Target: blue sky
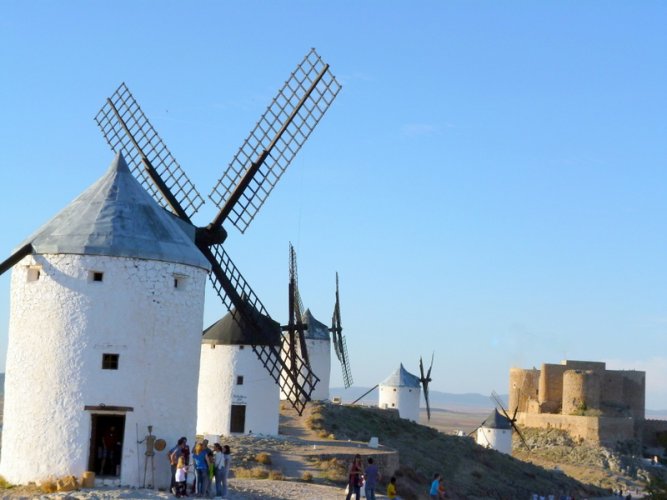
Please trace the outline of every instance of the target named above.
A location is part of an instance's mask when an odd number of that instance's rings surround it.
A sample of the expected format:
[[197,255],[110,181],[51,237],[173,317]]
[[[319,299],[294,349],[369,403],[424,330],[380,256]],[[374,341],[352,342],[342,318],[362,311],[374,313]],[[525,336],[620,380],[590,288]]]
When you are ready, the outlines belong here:
[[[206,196],[278,88],[310,47],[317,47],[344,88],[245,235],[230,227],[227,250],[276,320],[287,320],[288,241],[297,249],[301,295],[318,319],[328,324],[333,305],[335,271],[340,273],[343,321],[356,385],[373,386],[401,363],[417,373],[419,356],[435,352],[432,389],[450,392],[506,392],[510,366],[530,367],[567,358],[606,361],[611,368],[647,370],[647,407],[667,408],[666,300],[667,202],[667,67],[665,63],[667,5],[663,2],[166,2],[147,1],[25,2],[4,0],[0,6],[0,91],[2,164],[0,168],[1,258],[104,173],[112,157],[92,117],[123,80],[201,193]],[[0,276],[0,358],[4,367],[8,323],[9,275]],[[206,326],[225,312],[212,296],[206,301]],[[207,224],[215,210],[207,203],[194,221]],[[333,365],[332,385],[343,385],[338,365]]]

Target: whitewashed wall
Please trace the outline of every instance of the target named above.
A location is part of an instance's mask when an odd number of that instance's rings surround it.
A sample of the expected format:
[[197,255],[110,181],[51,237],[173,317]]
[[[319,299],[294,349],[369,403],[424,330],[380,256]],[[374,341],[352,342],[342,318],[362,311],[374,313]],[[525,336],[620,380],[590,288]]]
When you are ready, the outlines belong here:
[[419,413],[420,395],[421,389],[417,387],[409,387],[405,386],[397,387],[389,386],[380,384],[379,387],[379,400],[378,404],[379,408],[398,409],[400,417],[406,419],[419,423]]
[[311,339],[306,339],[306,343],[311,367],[315,374],[320,379],[311,396],[311,400],[321,401],[328,400],[329,396],[331,361],[331,343],[329,340]]
[[[126,414],[120,483],[124,485],[143,486],[144,447],[135,442],[145,437],[147,425],[153,425],[153,433],[171,445],[181,436],[194,436],[196,421],[196,401],[206,272],[198,268],[177,264],[136,259],[72,255],[45,255],[25,257],[12,271],[9,340],[6,369],[4,419],[0,472],[9,482],[21,484],[71,474],[79,477],[89,467],[91,413],[83,407],[102,405],[132,407]],[[169,486],[169,469],[164,450],[155,456],[157,486]],[[119,370],[101,370],[103,353],[119,353]],[[42,265],[38,281],[29,282],[27,265]],[[89,271],[103,272],[103,282],[90,281]],[[186,277],[179,288],[174,288],[174,274]]]
[[[219,345],[201,344],[201,358],[200,379],[198,393],[198,408],[197,433],[204,435],[230,435],[231,408],[233,404],[246,405],[245,433],[272,435],[278,435],[279,415],[279,387],[258,359],[251,346]],[[237,385],[237,376],[244,376],[243,385]]]
[[476,439],[477,444],[485,447],[494,449],[500,452],[511,455],[512,453],[512,429],[498,429],[483,427],[481,427],[477,430]]

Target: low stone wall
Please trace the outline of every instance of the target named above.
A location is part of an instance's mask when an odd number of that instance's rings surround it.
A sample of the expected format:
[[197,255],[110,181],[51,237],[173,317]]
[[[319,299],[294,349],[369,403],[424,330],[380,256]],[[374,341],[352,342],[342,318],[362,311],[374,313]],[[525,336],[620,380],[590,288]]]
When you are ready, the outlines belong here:
[[635,438],[633,418],[596,417],[592,416],[578,416],[551,414],[540,414],[518,413],[516,422],[526,427],[543,428],[555,428],[565,430],[574,438],[579,438],[594,444],[614,445],[618,441],[623,441]]

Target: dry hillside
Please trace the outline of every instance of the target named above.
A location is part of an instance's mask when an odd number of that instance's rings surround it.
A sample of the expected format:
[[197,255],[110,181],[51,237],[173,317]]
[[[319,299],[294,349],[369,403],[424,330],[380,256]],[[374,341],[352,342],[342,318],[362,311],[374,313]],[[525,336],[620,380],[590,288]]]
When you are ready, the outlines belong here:
[[371,408],[314,403],[309,421],[312,426],[325,434],[331,434],[338,440],[368,441],[372,436],[377,436],[381,444],[399,450],[401,467],[397,474],[400,493],[405,499],[426,497],[428,481],[434,472],[443,473],[450,498],[497,498],[501,499],[528,498],[530,494],[555,495],[569,494],[577,497],[602,496],[609,493],[597,487],[584,484],[562,473],[552,471],[476,445],[471,439],[446,435],[432,428],[397,418],[394,413]]

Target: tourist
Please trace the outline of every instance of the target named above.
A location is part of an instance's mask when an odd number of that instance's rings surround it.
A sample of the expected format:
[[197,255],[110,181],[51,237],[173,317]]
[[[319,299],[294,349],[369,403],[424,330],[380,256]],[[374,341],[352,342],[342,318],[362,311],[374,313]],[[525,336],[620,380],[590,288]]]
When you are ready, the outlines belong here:
[[206,491],[206,487],[208,482],[208,464],[207,459],[208,451],[200,441],[195,446],[193,454],[193,458],[196,475],[196,493],[197,497],[203,497]]
[[400,500],[400,499],[397,495],[396,481],[396,477],[392,476],[389,483],[387,487],[387,496],[389,499],[393,499]]
[[368,465],[366,468],[364,476],[365,478],[365,495],[368,500],[375,500],[375,491],[377,484],[381,477],[377,467],[374,463],[374,459],[370,456],[368,459]]
[[438,498],[441,500],[446,498],[447,497],[445,488],[444,484],[444,480],[441,476],[439,480],[438,493]]
[[433,500],[437,500],[439,495],[438,488],[439,488],[440,480],[440,474],[438,473],[434,473],[429,492],[429,498]]
[[180,456],[177,461],[177,464],[175,468],[174,480],[175,482],[175,490],[174,492],[175,496],[179,498],[183,496],[187,496],[186,491],[186,485],[187,467],[185,464],[185,460],[184,456]]
[[215,492],[215,496],[223,497],[223,491],[222,486],[223,478],[225,473],[224,458],[223,447],[218,443],[214,443],[214,470]]
[[223,499],[227,497],[228,489],[228,479],[231,463],[231,453],[229,445],[223,445],[224,465],[224,473],[222,477],[222,497]]
[[170,491],[175,494],[176,492],[176,482],[175,475],[179,458],[183,457],[185,461],[185,458],[183,452],[185,444],[185,438],[180,438],[175,446],[168,451],[168,457],[170,464],[171,476]]
[[355,494],[355,500],[359,500],[361,487],[363,480],[363,475],[364,473],[360,456],[358,453],[354,458],[348,472],[348,484],[346,500],[350,500],[353,493]]

